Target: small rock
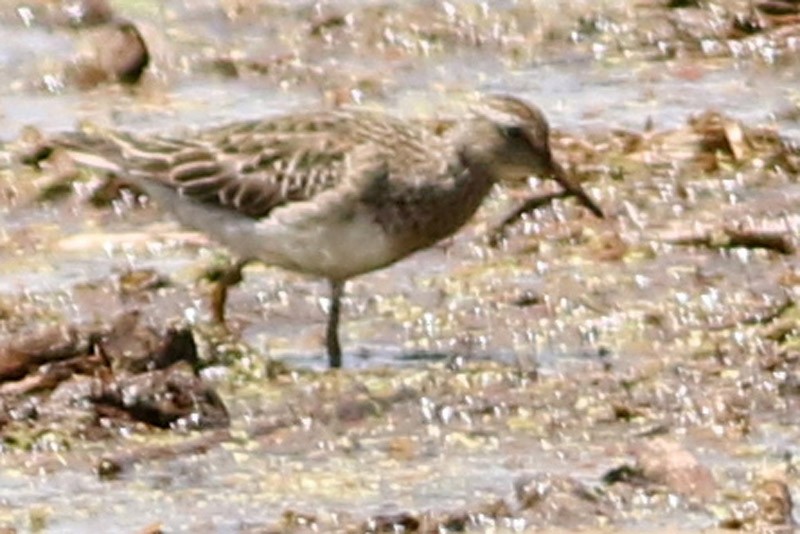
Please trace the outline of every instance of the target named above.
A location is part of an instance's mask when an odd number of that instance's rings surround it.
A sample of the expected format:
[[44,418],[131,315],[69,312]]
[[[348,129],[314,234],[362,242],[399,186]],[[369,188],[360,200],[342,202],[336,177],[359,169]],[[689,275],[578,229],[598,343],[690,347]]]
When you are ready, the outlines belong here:
[[112,25],[109,37],[103,44],[98,57],[100,66],[112,75],[116,81],[125,84],[134,84],[138,82],[150,61],[149,51],[142,35],[136,26],[128,21],[119,21]]
[[98,346],[109,362],[112,370],[135,373],[166,368],[179,361],[185,361],[194,368],[198,363],[197,349],[191,331],[185,328],[179,329],[170,328],[162,333],[140,323],[140,314],[135,311],[124,314],[117,318],[109,333],[99,341]]
[[108,480],[117,478],[119,474],[123,471],[123,467],[117,462],[111,459],[104,458],[101,459],[96,468],[96,473],[100,479]]
[[793,517],[793,505],[791,493],[785,481],[776,479],[767,479],[759,482],[755,489],[755,498],[759,512],[759,519],[764,522],[772,525],[791,526],[795,525]]
[[667,486],[669,490],[687,497],[698,497],[704,499],[712,497],[716,490],[716,483],[710,470],[699,462],[695,456],[676,442],[663,438],[655,438],[639,444],[634,451],[637,461],[637,467],[644,478],[653,482]]
[[23,377],[44,363],[67,359],[86,351],[86,347],[81,343],[73,330],[60,327],[49,327],[21,338],[8,341],[0,346],[0,382],[19,379]]
[[84,90],[92,89],[98,85],[109,82],[116,82],[127,85],[133,85],[138,83],[150,62],[150,54],[142,34],[133,23],[124,20],[115,22],[102,30],[92,39],[93,54],[89,57],[78,59],[66,68],[65,75],[67,81]]
[[99,415],[112,418],[128,418],[162,428],[177,427],[199,429],[226,427],[229,423],[229,417],[226,408],[218,394],[198,377],[184,364],[179,363],[169,368],[124,378],[99,381],[91,399]]

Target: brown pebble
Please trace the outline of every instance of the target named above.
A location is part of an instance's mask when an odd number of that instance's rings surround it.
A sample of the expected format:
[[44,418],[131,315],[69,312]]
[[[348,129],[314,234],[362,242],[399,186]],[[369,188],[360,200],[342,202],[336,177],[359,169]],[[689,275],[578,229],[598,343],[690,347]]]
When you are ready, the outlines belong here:
[[65,77],[68,82],[84,90],[88,90],[104,83],[115,82],[127,85],[134,85],[138,83],[150,62],[150,54],[143,37],[135,25],[128,21],[116,21],[100,31],[94,36],[92,46],[95,52],[92,57],[79,59],[65,68]]
[[782,480],[768,479],[760,482],[755,489],[755,499],[758,506],[760,519],[765,522],[772,525],[780,525],[787,526],[794,525],[793,514],[793,505],[791,493],[786,483]]
[[0,346],[0,381],[20,379],[40,365],[50,362],[67,359],[85,351],[86,347],[82,346],[73,330],[60,327],[44,328],[39,331],[14,340]]
[[663,438],[656,438],[639,444],[634,451],[637,461],[637,467],[645,479],[667,486],[670,491],[689,497],[711,498],[716,490],[716,483],[710,470],[704,465],[689,451],[677,442]]
[[179,363],[167,369],[152,371],[137,375],[97,381],[95,389],[90,398],[99,417],[114,420],[130,420],[142,422],[158,428],[169,428],[175,426],[192,429],[225,428],[229,423],[229,416],[226,407],[217,393],[183,364]]
[[198,362],[197,350],[191,330],[170,328],[160,331],[143,324],[137,311],[132,311],[121,315],[115,319],[111,329],[98,344],[115,372],[141,373],[149,370],[164,369],[182,360],[194,368]]
[[100,46],[98,60],[100,67],[107,72],[117,81],[124,84],[134,84],[138,82],[150,61],[149,51],[143,37],[137,27],[129,21],[118,21],[112,25],[112,30],[109,36]]
[[121,464],[111,459],[104,458],[97,464],[96,471],[98,477],[105,480],[114,479],[122,472],[123,468]]

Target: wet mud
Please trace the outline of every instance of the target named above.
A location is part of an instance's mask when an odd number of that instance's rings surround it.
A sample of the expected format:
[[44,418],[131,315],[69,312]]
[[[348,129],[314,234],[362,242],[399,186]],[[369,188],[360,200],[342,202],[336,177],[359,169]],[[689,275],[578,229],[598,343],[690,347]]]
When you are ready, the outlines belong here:
[[[253,0],[26,2],[2,0],[0,58],[0,335],[0,530],[11,532],[351,532],[794,531],[800,518],[795,502],[800,498],[800,82],[800,3],[785,1],[501,2],[302,2]],[[470,225],[447,241],[384,270],[353,280],[343,304],[344,371],[328,372],[323,347],[327,293],[324,283],[263,266],[248,266],[230,297],[228,330],[213,324],[209,305],[214,273],[231,260],[222,247],[177,225],[122,178],[87,172],[63,155],[31,151],[50,134],[72,128],[111,127],[134,131],[189,134],[197,128],[314,107],[363,106],[428,121],[432,128],[445,128],[478,93],[510,93],[540,104],[552,124],[554,155],[600,204],[608,217],[600,221],[535,177],[518,189],[496,188]]]

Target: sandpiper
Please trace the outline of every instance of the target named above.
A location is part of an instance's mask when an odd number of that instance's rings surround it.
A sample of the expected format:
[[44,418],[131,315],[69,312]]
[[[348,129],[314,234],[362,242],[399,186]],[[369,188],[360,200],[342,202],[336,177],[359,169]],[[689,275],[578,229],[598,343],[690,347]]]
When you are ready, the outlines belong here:
[[330,368],[341,367],[342,355],[338,333],[341,297],[348,279],[382,268],[455,233],[472,216],[495,182],[522,181],[533,175],[554,179],[599,218],[604,214],[577,182],[572,181],[552,156],[549,144],[549,125],[539,108],[511,96],[488,96],[442,135],[435,134],[420,121],[409,121],[388,114],[346,109],[299,113],[257,121],[241,122],[200,132],[192,138],[148,137],[108,131],[68,133],[51,141],[67,149],[78,163],[120,174],[137,185],[185,225],[204,233],[228,248],[240,259],[222,279],[214,298],[214,317],[223,321],[227,287],[240,279],[242,267],[252,260],[327,279],[331,290],[326,339]]

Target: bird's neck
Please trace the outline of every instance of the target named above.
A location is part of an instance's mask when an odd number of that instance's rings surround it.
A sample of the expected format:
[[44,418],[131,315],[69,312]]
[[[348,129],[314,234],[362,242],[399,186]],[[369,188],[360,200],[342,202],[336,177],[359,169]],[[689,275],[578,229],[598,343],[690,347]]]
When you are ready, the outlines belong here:
[[444,237],[453,233],[466,223],[477,210],[497,180],[489,169],[482,166],[471,165],[461,156],[459,164],[451,180],[441,186],[440,195],[433,195],[431,210],[433,217],[432,224],[439,227]]
[[449,172],[433,181],[412,185],[406,183],[398,189],[387,191],[382,200],[374,199],[378,221],[387,233],[394,236],[407,253],[427,247],[453,234],[471,218],[495,182],[491,174],[481,167],[470,168],[460,161],[453,163]]

